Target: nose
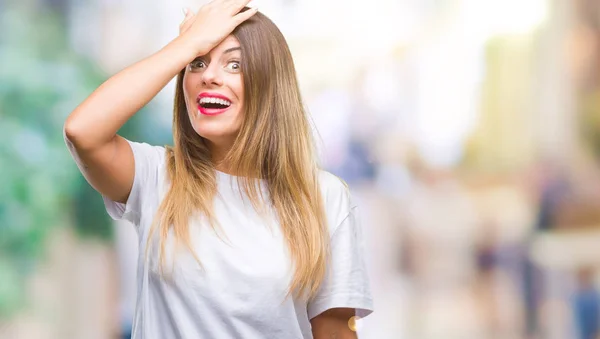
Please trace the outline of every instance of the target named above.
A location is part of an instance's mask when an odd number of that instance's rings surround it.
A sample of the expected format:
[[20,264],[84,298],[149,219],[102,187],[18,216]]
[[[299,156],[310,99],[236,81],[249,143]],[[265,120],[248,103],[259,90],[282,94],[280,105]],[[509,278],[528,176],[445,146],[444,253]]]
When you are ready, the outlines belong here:
[[203,86],[209,87],[214,86],[221,86],[222,84],[222,78],[220,73],[218,67],[217,63],[211,63],[204,71],[202,74],[202,82]]

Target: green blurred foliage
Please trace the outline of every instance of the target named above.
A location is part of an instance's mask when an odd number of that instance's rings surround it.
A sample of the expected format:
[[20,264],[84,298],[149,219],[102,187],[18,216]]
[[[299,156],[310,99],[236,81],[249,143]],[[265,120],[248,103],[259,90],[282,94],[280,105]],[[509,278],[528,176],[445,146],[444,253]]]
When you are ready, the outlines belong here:
[[[13,315],[25,302],[25,280],[44,251],[45,241],[52,230],[72,221],[80,236],[97,237],[108,241],[112,238],[111,223],[105,211],[100,195],[89,185],[78,171],[64,143],[62,131],[63,123],[70,112],[107,78],[93,62],[73,52],[69,47],[67,26],[64,14],[54,8],[34,7],[16,1],[8,3],[0,3],[0,103],[0,319]],[[134,140],[139,140],[141,128],[148,129],[149,123],[140,124],[143,118],[137,116],[124,126],[120,133]],[[159,140],[166,140],[167,134],[163,131]]]
[[[92,63],[70,52],[67,46],[64,18],[59,14],[48,9],[39,8],[34,11],[17,3],[2,9],[0,16],[0,31],[4,32],[0,39],[0,106],[0,207],[0,317],[6,317],[12,314],[24,303],[25,291],[24,281],[33,268],[37,258],[44,252],[44,242],[52,228],[59,226],[68,218],[72,199],[85,195],[86,190],[66,149],[62,136],[62,125],[68,112],[103,80],[103,76]],[[110,226],[106,214],[98,208],[87,207],[87,220],[93,220],[93,226],[101,236],[108,239]],[[77,221],[75,225],[87,225]]]

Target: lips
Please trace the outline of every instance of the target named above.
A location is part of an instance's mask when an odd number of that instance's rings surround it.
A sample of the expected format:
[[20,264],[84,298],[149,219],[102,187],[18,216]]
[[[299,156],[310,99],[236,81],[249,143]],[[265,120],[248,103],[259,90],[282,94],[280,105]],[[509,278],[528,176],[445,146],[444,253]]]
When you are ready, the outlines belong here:
[[215,115],[222,114],[230,108],[232,104],[231,100],[227,97],[223,95],[216,93],[202,92],[197,98],[197,104],[199,113],[206,115]]

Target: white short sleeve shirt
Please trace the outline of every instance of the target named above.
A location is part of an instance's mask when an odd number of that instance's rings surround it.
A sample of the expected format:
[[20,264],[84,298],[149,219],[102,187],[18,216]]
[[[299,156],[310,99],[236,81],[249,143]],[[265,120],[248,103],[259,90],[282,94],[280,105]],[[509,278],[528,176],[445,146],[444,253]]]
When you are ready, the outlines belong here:
[[[331,259],[324,282],[314,300],[309,303],[284,297],[293,273],[285,241],[272,212],[264,219],[254,210],[248,198],[240,195],[240,189],[234,177],[217,171],[218,193],[214,201],[214,213],[221,227],[217,233],[199,217],[190,218],[190,233],[193,247],[201,262],[202,268],[187,251],[173,251],[172,239],[167,240],[166,263],[168,278],[159,272],[157,246],[152,246],[147,257],[145,254],[152,220],[168,187],[164,148],[130,141],[135,161],[135,178],[127,204],[122,204],[103,197],[108,214],[115,219],[126,219],[135,225],[138,233],[139,249],[137,276],[137,301],[133,324],[133,338],[242,338],[246,339],[259,338],[312,338],[310,319],[331,308],[356,308],[358,316],[363,317],[372,312],[373,304],[363,257],[363,241],[356,211],[347,188],[338,178],[323,170],[319,177],[331,236]],[[158,244],[155,234],[151,243]]]

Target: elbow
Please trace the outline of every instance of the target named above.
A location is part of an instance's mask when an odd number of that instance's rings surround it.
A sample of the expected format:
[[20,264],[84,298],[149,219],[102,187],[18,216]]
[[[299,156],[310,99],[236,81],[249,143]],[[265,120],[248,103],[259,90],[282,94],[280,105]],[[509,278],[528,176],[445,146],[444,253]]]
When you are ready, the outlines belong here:
[[75,119],[70,115],[65,122],[63,126],[63,137],[67,143],[74,146],[78,148],[84,142],[85,144],[85,137],[81,136],[85,134],[84,132]]
[[72,142],[76,137],[77,133],[77,129],[74,123],[72,121],[70,116],[65,122],[63,125],[63,135],[64,139],[69,141]]
[[98,134],[98,131],[94,130],[87,124],[71,114],[64,123],[63,128],[63,136],[67,144],[79,151],[91,151],[100,147],[115,138],[102,138],[102,136]]

